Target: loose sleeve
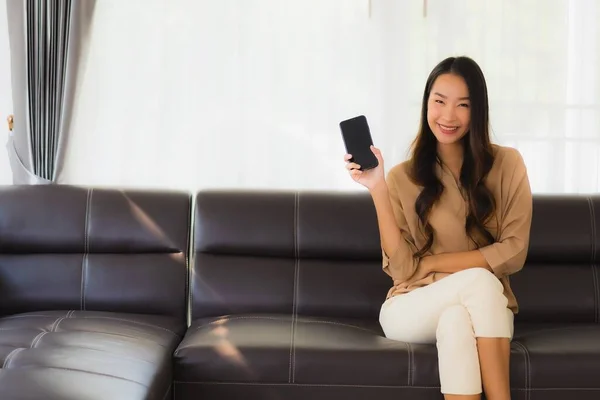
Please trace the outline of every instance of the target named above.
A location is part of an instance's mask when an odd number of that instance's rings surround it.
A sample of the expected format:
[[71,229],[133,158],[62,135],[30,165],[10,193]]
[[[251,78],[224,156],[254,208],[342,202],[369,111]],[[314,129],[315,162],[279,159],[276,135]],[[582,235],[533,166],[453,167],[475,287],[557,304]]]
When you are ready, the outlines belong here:
[[523,267],[527,256],[532,216],[532,195],[525,165],[520,154],[515,149],[516,157],[515,161],[510,167],[512,171],[512,178],[507,170],[509,176],[507,185],[508,189],[502,188],[502,204],[496,204],[502,211],[502,217],[499,228],[500,235],[497,242],[479,249],[495,274],[499,278],[516,273]]
[[399,195],[399,188],[395,178],[391,171],[388,175],[386,180],[388,185],[390,200],[395,218],[403,240],[394,255],[388,255],[382,247],[383,265],[383,270],[395,280],[406,281],[414,274],[417,268],[419,261],[414,255],[417,251],[414,240],[410,232]]

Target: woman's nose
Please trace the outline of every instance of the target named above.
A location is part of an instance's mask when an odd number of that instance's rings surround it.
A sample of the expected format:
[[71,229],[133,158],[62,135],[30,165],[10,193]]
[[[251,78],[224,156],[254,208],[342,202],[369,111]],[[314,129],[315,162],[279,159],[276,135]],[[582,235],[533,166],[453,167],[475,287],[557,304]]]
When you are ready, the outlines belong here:
[[444,107],[443,112],[442,110],[442,115],[446,123],[447,122],[451,122],[455,121],[456,115],[456,113],[454,107]]

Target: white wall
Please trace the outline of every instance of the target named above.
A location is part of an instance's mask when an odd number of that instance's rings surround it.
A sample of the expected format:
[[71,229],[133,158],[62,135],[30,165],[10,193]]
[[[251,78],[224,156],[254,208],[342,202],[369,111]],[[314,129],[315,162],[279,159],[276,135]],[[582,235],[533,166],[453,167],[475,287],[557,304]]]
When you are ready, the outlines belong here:
[[429,0],[426,16],[420,0],[98,0],[87,64],[83,66],[69,151],[61,182],[75,184],[196,189],[210,187],[318,189],[360,189],[347,177],[342,160],[344,151],[337,124],[341,119],[366,113],[372,128],[374,140],[383,151],[388,168],[404,159],[417,129],[421,96],[425,80],[432,67],[446,56],[467,54],[479,62],[487,77],[495,142],[515,146],[524,154],[534,192],[599,192],[600,188],[600,7],[599,0],[454,0]]

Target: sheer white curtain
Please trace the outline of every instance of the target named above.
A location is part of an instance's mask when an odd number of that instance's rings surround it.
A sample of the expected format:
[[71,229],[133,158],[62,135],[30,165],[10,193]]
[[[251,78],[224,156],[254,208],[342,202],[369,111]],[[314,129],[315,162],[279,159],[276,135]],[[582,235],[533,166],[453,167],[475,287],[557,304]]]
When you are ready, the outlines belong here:
[[8,34],[6,0],[0,0],[0,94],[0,185],[12,184],[12,175],[8,158],[8,154],[5,148],[8,138],[9,131],[8,130],[7,117],[12,114],[12,94],[11,85],[10,64]]
[[388,167],[405,159],[409,145],[417,130],[421,97],[426,76],[436,63],[450,55],[468,55],[480,62],[488,80],[495,142],[518,147],[526,159],[534,192],[596,192],[600,191],[600,2],[596,0],[540,0],[522,1],[438,0],[418,0],[103,0],[96,5],[90,52],[75,113],[72,138],[61,183],[194,189],[211,187],[361,190],[345,173],[342,158],[344,150],[337,124],[340,120],[365,113],[371,125],[374,141],[382,150]]

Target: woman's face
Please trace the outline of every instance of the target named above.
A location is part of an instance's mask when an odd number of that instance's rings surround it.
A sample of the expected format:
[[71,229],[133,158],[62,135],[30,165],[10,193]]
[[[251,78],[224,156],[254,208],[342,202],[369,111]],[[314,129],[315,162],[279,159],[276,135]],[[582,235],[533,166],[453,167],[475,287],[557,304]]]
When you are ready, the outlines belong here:
[[447,73],[441,75],[435,80],[430,93],[428,101],[427,118],[428,124],[431,130],[440,144],[453,144],[462,139],[469,130],[471,113],[468,88],[463,78],[457,75]]

